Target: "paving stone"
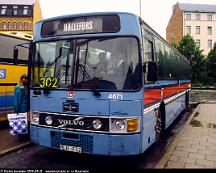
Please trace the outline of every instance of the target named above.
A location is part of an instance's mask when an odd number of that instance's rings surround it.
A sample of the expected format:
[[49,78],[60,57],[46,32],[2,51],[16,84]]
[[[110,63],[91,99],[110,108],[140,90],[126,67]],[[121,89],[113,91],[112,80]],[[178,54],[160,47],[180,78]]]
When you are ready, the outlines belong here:
[[178,142],[176,146],[189,147],[193,146],[192,145],[191,143],[179,142],[179,144]]
[[186,160],[186,163],[195,164],[197,159],[196,158],[192,158],[188,157]]
[[205,155],[203,154],[191,153],[190,152],[188,157],[192,158],[201,159],[205,159]]
[[183,147],[181,146],[177,146],[176,145],[175,150],[182,151],[183,149]]
[[169,157],[169,161],[178,161],[178,156],[175,156],[173,155]]
[[184,151],[185,151],[193,153],[198,153],[198,148],[189,147],[185,147],[181,150]]
[[172,154],[172,155],[177,156],[187,157],[188,156],[188,152],[182,151],[180,151],[174,150]]
[[167,168],[184,168],[185,164],[186,163],[180,162],[168,161],[166,169]]
[[214,155],[206,155],[205,159],[208,160],[212,161],[216,161],[216,156]]
[[197,159],[196,162],[196,164],[201,165],[207,166],[211,166],[214,167],[214,161],[212,161],[201,159]]
[[216,147],[212,146],[206,146],[207,151],[208,150],[212,150],[216,151]]
[[205,166],[203,167],[209,169],[207,168],[211,169],[214,169],[216,167],[214,166]]
[[181,162],[186,163],[187,159],[187,157],[185,157],[179,156],[178,158],[178,162]]
[[192,148],[203,149],[207,149],[207,146],[201,145],[196,145],[192,144],[191,146]]
[[210,150],[206,149],[202,150],[204,149],[199,149],[198,152],[199,153],[203,154],[214,155],[214,150]]
[[195,164],[186,163],[185,168],[195,168],[199,169],[200,168],[204,168],[204,166],[203,165],[199,165]]

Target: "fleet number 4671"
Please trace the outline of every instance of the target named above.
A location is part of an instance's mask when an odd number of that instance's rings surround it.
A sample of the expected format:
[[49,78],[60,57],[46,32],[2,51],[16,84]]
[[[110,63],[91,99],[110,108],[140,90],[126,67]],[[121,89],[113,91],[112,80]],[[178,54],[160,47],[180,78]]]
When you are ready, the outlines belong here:
[[108,97],[108,99],[118,100],[122,100],[123,99],[123,95],[121,94],[109,94]]

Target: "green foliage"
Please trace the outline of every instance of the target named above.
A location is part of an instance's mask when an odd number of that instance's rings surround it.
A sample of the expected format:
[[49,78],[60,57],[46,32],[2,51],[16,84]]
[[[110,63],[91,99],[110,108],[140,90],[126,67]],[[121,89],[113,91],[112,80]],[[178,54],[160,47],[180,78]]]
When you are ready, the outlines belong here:
[[215,42],[213,49],[209,52],[208,56],[207,69],[208,77],[209,75],[209,80],[211,84],[215,84],[216,82],[216,44]]
[[203,50],[201,50],[197,47],[196,46],[195,42],[191,35],[187,34],[180,40],[178,46],[177,44],[177,49],[189,60],[192,70],[192,82],[197,84],[200,85],[200,83],[205,84],[205,85],[209,82],[208,78],[207,67],[207,62],[204,55],[202,54]]

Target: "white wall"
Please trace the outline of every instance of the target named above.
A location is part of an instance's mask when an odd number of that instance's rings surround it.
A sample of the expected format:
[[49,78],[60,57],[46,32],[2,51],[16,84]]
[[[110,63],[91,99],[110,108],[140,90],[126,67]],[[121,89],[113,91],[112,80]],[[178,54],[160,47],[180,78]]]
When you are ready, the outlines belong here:
[[[186,34],[186,26],[191,26],[191,34],[194,39],[194,40],[199,39],[200,39],[200,49],[204,49],[204,54],[207,55],[210,50],[208,47],[208,39],[211,39],[212,41],[212,48],[216,40],[216,13],[212,14],[212,21],[208,21],[207,18],[207,13],[190,13],[191,15],[191,20],[186,20],[186,14],[188,14],[186,11],[184,14],[184,23],[184,30],[183,32],[185,36]],[[212,28],[212,35],[208,35],[208,26],[211,26]],[[201,16],[201,17],[200,21],[197,21],[195,17],[196,17],[196,14],[200,14]],[[196,34],[196,26],[200,26],[200,34]]]

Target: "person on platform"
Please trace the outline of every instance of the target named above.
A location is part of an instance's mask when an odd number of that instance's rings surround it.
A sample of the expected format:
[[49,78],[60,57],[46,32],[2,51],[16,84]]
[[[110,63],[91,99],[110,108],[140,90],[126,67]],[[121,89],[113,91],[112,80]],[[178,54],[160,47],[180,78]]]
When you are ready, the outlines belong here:
[[[28,75],[25,74],[21,75],[19,82],[15,87],[14,94],[14,108],[15,113],[26,113],[27,111],[27,99],[28,95],[27,88],[27,76]],[[28,139],[29,135],[30,134],[18,134],[18,140],[21,141]]]

